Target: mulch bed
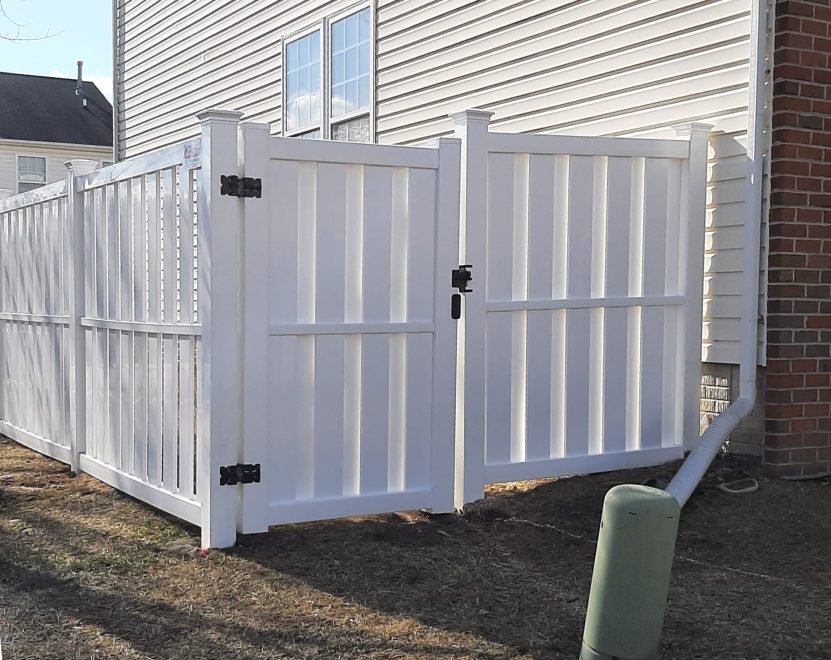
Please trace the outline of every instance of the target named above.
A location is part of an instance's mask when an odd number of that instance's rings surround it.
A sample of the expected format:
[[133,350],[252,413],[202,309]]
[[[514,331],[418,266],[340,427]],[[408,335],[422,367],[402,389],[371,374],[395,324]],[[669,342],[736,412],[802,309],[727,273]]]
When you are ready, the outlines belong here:
[[[578,655],[603,494],[615,483],[668,480],[676,465],[561,479],[499,485],[460,515],[430,516],[416,512],[279,527],[266,534],[242,537],[236,549],[200,553],[198,530],[166,516],[84,475],[74,478],[63,465],[0,438],[0,637],[4,658],[294,658],[298,657],[443,658],[574,658]],[[722,456],[682,515],[665,627],[663,658],[831,658],[831,485],[829,479],[795,482],[771,479],[735,457]],[[712,485],[746,476],[759,480],[759,491],[742,495],[724,494]]]

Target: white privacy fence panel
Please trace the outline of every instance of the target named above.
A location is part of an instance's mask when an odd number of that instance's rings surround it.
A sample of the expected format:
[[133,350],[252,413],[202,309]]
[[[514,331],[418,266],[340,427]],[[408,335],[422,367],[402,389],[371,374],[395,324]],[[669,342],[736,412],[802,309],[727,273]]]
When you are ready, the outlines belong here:
[[[74,161],[68,180],[0,202],[0,432],[201,527],[204,546],[232,546],[237,532],[261,531],[273,524],[420,508],[446,512],[482,496],[485,483],[656,464],[680,455],[697,434],[703,263],[705,126],[687,126],[686,141],[490,134],[485,113],[472,110],[457,116],[458,136],[424,147],[401,147],[270,137],[267,124],[239,123],[239,112],[205,111],[200,141],[177,145],[94,172],[90,162]],[[470,263],[474,279],[458,321],[451,316],[451,270]],[[235,196],[233,176],[261,180],[261,197]]]
[[62,181],[0,202],[0,431],[23,444],[67,462],[70,456],[69,345],[69,238],[67,181]]
[[195,214],[196,170],[183,159],[184,145],[179,145],[80,177],[76,184],[83,201],[85,285],[85,313],[81,320],[86,358],[86,444],[80,467],[106,481],[131,484],[138,496],[152,497],[155,504],[198,523],[196,464],[199,442],[198,411],[201,400],[198,386],[201,330],[196,323],[196,218]]
[[245,532],[264,528],[268,524],[424,507],[445,510],[452,509],[453,419],[452,415],[455,327],[449,316],[450,276],[456,254],[458,214],[458,145],[451,140],[436,148],[407,148],[273,138],[253,128],[246,136],[246,170],[250,172],[257,139],[269,141],[262,160],[264,200],[247,202],[251,209],[263,209],[262,222],[246,210],[246,314],[245,409],[246,437],[265,437],[259,444],[267,496],[261,502],[247,498]]
[[688,365],[689,354],[700,342],[701,276],[689,278],[687,264],[704,261],[699,236],[703,211],[692,220],[688,210],[690,142],[488,134],[485,121],[473,121],[459,128],[467,147],[467,242],[464,260],[473,265],[475,292],[467,295],[465,334],[464,480],[458,485],[457,505],[480,497],[485,483],[655,464],[681,455],[697,414],[696,400],[685,393],[696,385],[699,370]]

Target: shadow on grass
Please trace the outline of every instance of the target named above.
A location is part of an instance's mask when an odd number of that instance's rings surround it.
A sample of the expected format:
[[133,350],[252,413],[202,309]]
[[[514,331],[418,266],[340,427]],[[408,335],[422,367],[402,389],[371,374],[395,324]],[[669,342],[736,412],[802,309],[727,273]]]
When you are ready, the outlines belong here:
[[552,503],[552,493],[562,485],[549,482],[527,492],[491,497],[468,508],[463,516],[416,516],[392,515],[273,528],[269,533],[238,538],[238,547],[228,552],[256,563],[269,570],[290,574],[319,589],[378,611],[414,618],[428,626],[472,634],[534,657],[574,657],[578,655],[595,547],[594,542],[603,494],[573,501],[559,495],[560,512],[545,511]]
[[[28,640],[24,647],[15,647],[14,638],[3,640],[9,657],[20,657],[59,658],[91,654],[91,657],[116,657],[126,646],[153,658],[220,658],[264,656],[303,656],[321,654],[327,657],[376,653],[387,656],[449,657],[475,654],[461,645],[449,647],[374,636],[364,631],[343,633],[331,626],[321,625],[320,618],[286,610],[266,619],[252,619],[250,624],[241,624],[215,613],[205,615],[188,606],[178,607],[170,603],[136,593],[84,584],[89,581],[67,576],[67,566],[56,566],[47,553],[34,548],[24,562],[14,560],[21,550],[0,539],[0,588],[5,592],[4,607],[7,611],[17,608],[36,613],[43,618],[48,611],[54,613],[54,619],[69,627],[90,626],[111,637],[109,649],[97,635],[88,635],[81,648],[69,644],[59,630],[52,631],[52,643],[41,646]],[[237,594],[231,583],[227,589],[218,591],[215,597],[233,600]],[[112,574],[98,577],[112,584]],[[476,657],[493,657],[493,654],[475,652]],[[94,531],[84,530],[84,536],[94,535]],[[195,590],[207,585],[193,584]],[[89,562],[82,562],[89,569]]]

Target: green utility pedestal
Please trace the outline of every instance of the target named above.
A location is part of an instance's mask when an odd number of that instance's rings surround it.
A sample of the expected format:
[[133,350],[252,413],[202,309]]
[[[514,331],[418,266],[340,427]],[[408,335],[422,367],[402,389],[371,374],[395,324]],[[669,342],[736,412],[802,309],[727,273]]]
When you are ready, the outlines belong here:
[[678,501],[665,491],[645,486],[621,485],[611,489],[605,497],[589,599],[580,660],[652,660],[658,657],[680,510]]

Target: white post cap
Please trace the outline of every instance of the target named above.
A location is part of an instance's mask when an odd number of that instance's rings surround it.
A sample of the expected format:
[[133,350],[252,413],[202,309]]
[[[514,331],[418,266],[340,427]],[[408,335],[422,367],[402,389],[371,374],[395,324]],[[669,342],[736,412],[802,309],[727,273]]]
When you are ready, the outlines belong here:
[[460,112],[452,113],[449,116],[457,126],[463,126],[474,123],[489,123],[494,114],[494,112],[482,109],[472,108]]
[[196,115],[197,119],[203,124],[209,121],[213,121],[233,123],[238,123],[244,114],[240,111],[211,108],[198,112]]
[[65,162],[65,168],[75,176],[87,174],[99,168],[99,161],[87,159],[72,159]]

